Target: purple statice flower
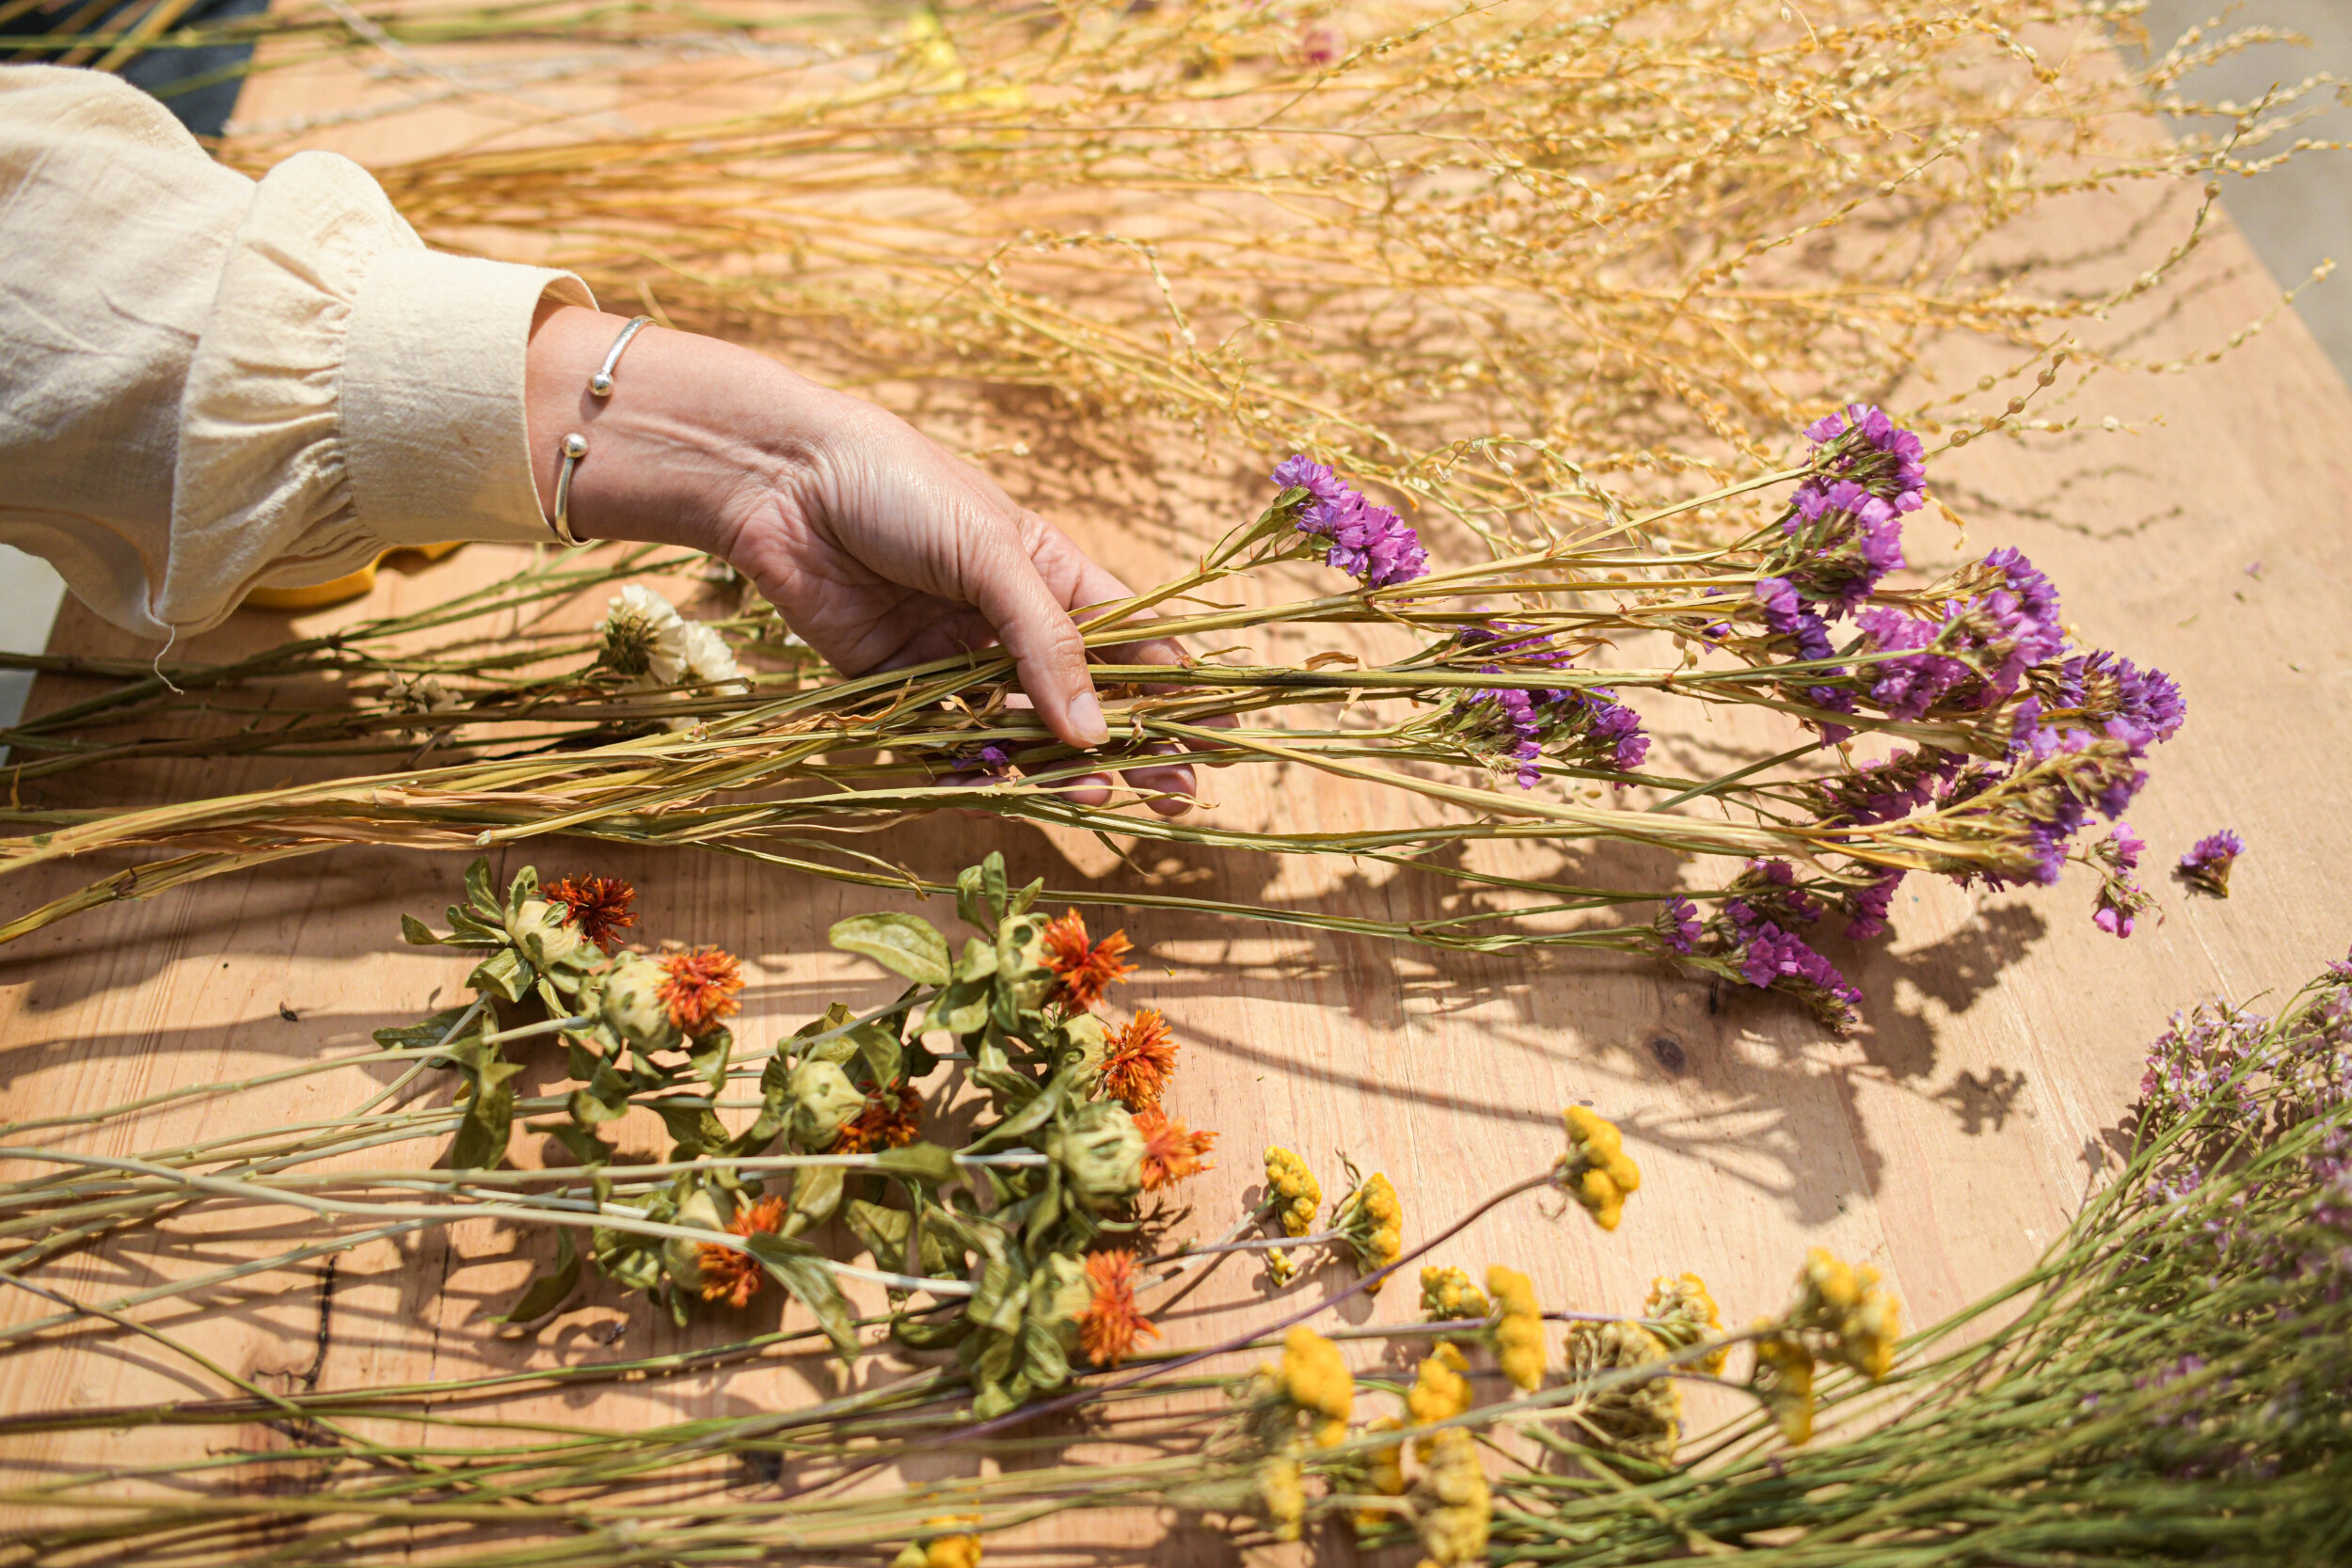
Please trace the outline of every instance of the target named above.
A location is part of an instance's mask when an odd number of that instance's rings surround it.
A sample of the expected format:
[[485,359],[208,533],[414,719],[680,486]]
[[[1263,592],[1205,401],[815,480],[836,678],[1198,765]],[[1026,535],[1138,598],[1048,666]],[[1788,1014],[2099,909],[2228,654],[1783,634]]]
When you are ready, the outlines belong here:
[[2080,710],[2083,722],[2095,726],[2103,733],[2124,740],[2137,752],[2171,737],[2186,719],[2186,705],[2176,682],[2162,671],[2138,669],[2131,660],[2105,650],[2072,657],[2059,666],[2052,690],[2052,706]]
[[2126,821],[2117,820],[2104,842],[2110,848],[2116,869],[2127,873],[2137,869],[2146,846]]
[[1427,557],[1415,533],[1395,511],[1373,503],[1325,467],[1297,453],[1278,465],[1271,477],[1278,485],[1306,489],[1310,499],[1300,511],[1295,526],[1299,531],[1327,541],[1326,563],[1353,575],[1369,587],[1379,588],[1412,580],[1427,572]]
[[[1541,777],[1539,763],[1544,727],[1537,715],[1534,697],[1525,689],[1504,688],[1482,690],[1460,702],[1457,733],[1480,751],[1498,750],[1512,761],[1519,787],[1532,789]],[[1496,665],[1482,666],[1483,673],[1500,673]]]
[[1582,746],[1598,762],[1620,772],[1630,772],[1645,761],[1650,743],[1637,713],[1614,701],[1615,693],[1612,689],[1597,688],[1537,693],[1549,729],[1557,735],[1581,726]]
[[1865,761],[1850,773],[1819,780],[1810,787],[1820,801],[1820,820],[1825,824],[1872,825],[1898,820],[1935,801],[1956,778],[1966,759],[1962,754],[1924,746],[1915,752],[1897,752],[1882,761]]
[[1462,648],[1491,657],[1547,666],[1558,666],[1570,662],[1570,656],[1551,646],[1548,635],[1524,624],[1506,621],[1493,621],[1462,626],[1454,636]]
[[1851,918],[1843,930],[1850,940],[1862,941],[1876,937],[1885,930],[1887,914],[1894,893],[1907,874],[1902,868],[1891,868],[1883,872],[1870,883],[1846,894],[1842,900]]
[[1904,565],[1899,515],[1894,505],[1850,480],[1838,480],[1824,486],[1810,482],[1796,492],[1781,528],[1795,548],[1787,567],[1788,578],[1804,599],[1824,605],[1832,617],[1853,610],[1888,573]]
[[1731,899],[1725,907],[1738,939],[1737,959],[1741,976],[1753,987],[1780,989],[1804,1000],[1827,1025],[1838,1031],[1852,1027],[1862,994],[1830,962],[1798,936],[1757,915],[1742,900]]
[[1295,454],[1276,466],[1271,476],[1273,483],[1283,488],[1295,487],[1305,489],[1312,500],[1337,504],[1355,493],[1326,466],[1312,461],[1302,454]]
[[1916,510],[1924,503],[1924,444],[1917,435],[1897,425],[1881,408],[1857,403],[1848,406],[1843,415],[1829,414],[1806,428],[1805,435],[1815,444],[1814,471],[1804,486],[1824,489],[1840,479],[1855,483],[1902,514]]
[[[2117,897],[2115,882],[2108,882],[2102,886],[2092,918],[2094,924],[2102,930],[2120,939],[2128,939],[2134,932],[2137,912],[2127,899]],[[2129,888],[2129,892],[2146,897],[2137,888]]]
[[[1805,604],[1796,586],[1787,578],[1767,578],[1757,580],[1753,591],[1771,630],[1796,639],[1798,658],[1806,661],[1825,659],[1835,656],[1826,623]],[[1836,686],[1821,685],[1804,688],[1804,696],[1818,706],[1833,712],[1849,713],[1854,712],[1854,694]],[[1823,746],[1834,745],[1851,737],[1852,731],[1845,726],[1825,722],[1820,725]],[[1834,668],[1824,673],[1832,677],[1844,674],[1843,669]]]
[[1006,748],[994,743],[986,743],[975,748],[966,748],[952,754],[948,766],[954,771],[961,774],[976,774],[993,778],[1003,777],[1010,770],[1011,755]]
[[1798,644],[1798,657],[1804,660],[1825,659],[1835,655],[1825,622],[1807,608],[1794,585],[1786,578],[1766,578],[1756,581],[1753,592],[1762,610],[1767,626],[1775,632],[1794,638]]
[[2198,1007],[2193,1014],[2174,1013],[2168,1030],[2149,1047],[2139,1091],[2142,1127],[2152,1130],[2185,1119],[2207,1121],[2227,1132],[2233,1125],[2253,1132],[2264,1112],[2247,1070],[2260,1051],[2268,1019],[2224,1005]]
[[2048,579],[2013,547],[1993,551],[1977,569],[1988,589],[1960,604],[1947,607],[1941,619],[1915,619],[1891,609],[1867,610],[1856,617],[1872,651],[1899,655],[1868,666],[1872,700],[1892,717],[1915,719],[1947,702],[1968,711],[1993,706],[2016,691],[2027,670],[2056,657],[2066,648],[2058,595]]
[[1788,861],[1751,860],[1725,891],[1732,895],[1725,908],[1732,912],[1735,927],[1742,921],[1770,920],[1784,926],[1817,923],[1825,911],[1812,892],[1795,885],[1795,869]]
[[2202,839],[2181,858],[2177,872],[2180,879],[2191,887],[2217,897],[2228,898],[2231,871],[2235,860],[2246,852],[2244,841],[2233,831],[2224,829]]
[[1702,927],[1693,902],[1678,895],[1666,898],[1655,922],[1655,927],[1665,945],[1676,953],[1688,955],[1692,953]]

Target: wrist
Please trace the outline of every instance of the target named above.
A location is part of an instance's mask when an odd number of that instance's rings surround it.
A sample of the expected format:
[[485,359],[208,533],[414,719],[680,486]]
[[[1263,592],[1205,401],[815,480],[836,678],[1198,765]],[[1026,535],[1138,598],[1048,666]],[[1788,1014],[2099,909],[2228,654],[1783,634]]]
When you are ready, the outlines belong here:
[[723,518],[748,487],[781,494],[794,489],[795,453],[771,438],[781,366],[752,351],[691,334],[648,325],[632,339],[614,372],[610,396],[595,397],[589,386],[628,319],[550,301],[535,316],[529,349],[526,394],[533,478],[544,515],[552,518],[564,441],[577,432],[588,448],[575,465],[568,494],[567,525],[577,537],[673,545],[723,554]]

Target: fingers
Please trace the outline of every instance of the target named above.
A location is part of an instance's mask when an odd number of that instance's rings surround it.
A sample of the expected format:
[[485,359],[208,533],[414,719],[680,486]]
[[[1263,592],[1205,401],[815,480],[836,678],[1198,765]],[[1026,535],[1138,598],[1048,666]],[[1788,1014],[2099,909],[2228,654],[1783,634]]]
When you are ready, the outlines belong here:
[[1041,721],[1061,741],[1085,751],[1106,743],[1110,734],[1087,668],[1083,641],[1066,609],[1027,558],[1009,546],[988,549],[966,577],[966,592],[995,631],[1001,644],[1015,660],[1022,684]]

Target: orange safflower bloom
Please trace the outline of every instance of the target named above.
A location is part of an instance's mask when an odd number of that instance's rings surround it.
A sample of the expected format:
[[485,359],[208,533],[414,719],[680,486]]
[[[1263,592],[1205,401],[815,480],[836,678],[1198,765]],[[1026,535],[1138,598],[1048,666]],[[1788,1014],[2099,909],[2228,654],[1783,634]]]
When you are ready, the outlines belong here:
[[564,907],[566,923],[573,925],[585,939],[610,953],[618,943],[618,931],[637,924],[632,909],[635,890],[623,879],[590,876],[562,879],[545,889],[548,901]]
[[903,1148],[921,1140],[923,1103],[913,1085],[901,1082],[894,1088],[872,1093],[862,1115],[843,1128],[831,1151],[836,1153],[867,1152],[885,1148]]
[[1190,1132],[1183,1121],[1172,1119],[1154,1106],[1136,1113],[1134,1125],[1146,1140],[1142,1166],[1142,1187],[1148,1192],[1216,1167],[1201,1158],[1213,1148],[1218,1135],[1213,1131]]
[[1159,1331],[1136,1309],[1136,1260],[1132,1250],[1097,1251],[1087,1258],[1087,1271],[1093,1296],[1080,1314],[1081,1347],[1096,1366],[1116,1367],[1133,1349],[1139,1336],[1159,1337]]
[[1057,978],[1050,998],[1075,1011],[1089,1009],[1108,987],[1134,972],[1135,966],[1123,960],[1132,946],[1121,929],[1090,945],[1084,921],[1078,911],[1073,910],[1048,924],[1042,934],[1045,960]]
[[688,1036],[699,1036],[719,1021],[739,1011],[737,998],[743,983],[738,959],[715,946],[668,955],[660,961],[666,977],[657,993],[666,1006],[672,1022]]
[[1158,1103],[1172,1074],[1177,1045],[1163,1016],[1156,1009],[1145,1008],[1108,1038],[1103,1060],[1103,1081],[1105,1091],[1134,1112]]
[[[724,1301],[738,1309],[745,1307],[760,1287],[763,1271],[758,1261],[744,1252],[712,1243],[701,1243],[696,1256],[704,1277],[700,1294],[707,1302]],[[738,1212],[726,1227],[733,1234],[745,1237],[755,1233],[775,1233],[781,1226],[787,1208],[782,1198],[770,1196]]]

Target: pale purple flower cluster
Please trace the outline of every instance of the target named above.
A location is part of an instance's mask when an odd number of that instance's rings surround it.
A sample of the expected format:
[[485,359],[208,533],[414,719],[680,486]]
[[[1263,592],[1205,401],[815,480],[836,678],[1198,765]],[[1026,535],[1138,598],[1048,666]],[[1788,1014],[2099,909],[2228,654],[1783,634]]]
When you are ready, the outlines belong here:
[[2179,862],[2178,876],[2190,886],[2217,897],[2227,898],[2231,871],[2235,860],[2246,852],[2244,841],[2233,831],[2225,829],[2202,838]]
[[1695,905],[1686,897],[1675,895],[1667,897],[1654,924],[1665,945],[1676,953],[1686,955],[1692,954],[1702,928]]
[[2185,1118],[2211,1119],[2218,1110],[2227,1121],[2256,1117],[2258,1101],[2247,1070],[2259,1050],[2268,1021],[2265,1017],[2219,1005],[2172,1016],[2169,1028],[2150,1046],[2139,1088],[2142,1121],[2152,1129]]
[[[1515,689],[1501,689],[1485,691],[1473,705],[1482,729],[1498,739],[1517,764],[1516,776],[1520,788],[1532,788],[1540,781],[1541,728],[1530,692]],[[1485,666],[1482,673],[1499,673],[1495,666]]]
[[1905,565],[1899,516],[1895,506],[1850,480],[1839,480],[1823,489],[1810,481],[1796,492],[1782,530],[1804,554],[1788,567],[1792,577],[1802,580],[1805,596],[1827,606],[1832,617],[1852,610],[1887,574]]
[[1298,453],[1279,463],[1271,476],[1277,486],[1303,488],[1309,494],[1295,525],[1299,531],[1328,541],[1324,562],[1375,589],[1416,579],[1427,571],[1427,557],[1414,531],[1394,510],[1375,505],[1328,469]]
[[2104,731],[2140,749],[2170,738],[2185,721],[2186,702],[2177,684],[2161,670],[2139,670],[2131,660],[2105,650],[2067,659],[2060,668],[2054,706],[2105,710]]
[[1851,772],[1820,780],[1812,786],[1821,801],[1821,821],[1869,825],[1898,820],[1946,797],[1967,761],[1962,754],[1925,747],[1860,764]]
[[1795,866],[1785,861],[1750,859],[1740,876],[1728,884],[1726,892],[1756,919],[1771,920],[1785,925],[1818,922],[1824,912],[1822,904],[1810,891],[1795,885]]

